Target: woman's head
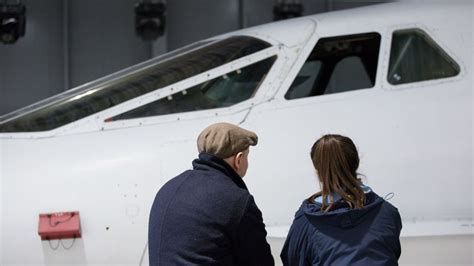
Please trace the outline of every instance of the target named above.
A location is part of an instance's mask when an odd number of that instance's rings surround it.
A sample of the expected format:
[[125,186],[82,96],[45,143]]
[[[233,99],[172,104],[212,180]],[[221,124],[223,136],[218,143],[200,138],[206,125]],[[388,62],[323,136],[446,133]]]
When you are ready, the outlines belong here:
[[339,135],[333,135],[329,134],[323,136],[315,142],[311,150],[311,157],[314,166],[317,171],[321,187],[321,193],[323,197],[323,211],[329,211],[334,205],[325,203],[332,202],[332,196],[334,193],[339,194],[344,201],[352,208],[359,208],[363,207],[365,200],[365,196],[363,191],[360,186],[361,182],[357,177],[357,170],[359,166],[359,157],[356,147],[350,138]]

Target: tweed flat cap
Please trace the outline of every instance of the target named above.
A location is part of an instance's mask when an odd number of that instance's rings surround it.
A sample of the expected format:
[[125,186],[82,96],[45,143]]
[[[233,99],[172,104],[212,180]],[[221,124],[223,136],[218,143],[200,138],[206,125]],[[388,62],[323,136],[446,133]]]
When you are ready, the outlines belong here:
[[197,142],[197,146],[199,153],[206,152],[214,155],[222,159],[227,158],[245,150],[251,145],[255,146],[259,140],[255,132],[250,131],[229,123],[217,123],[211,125],[203,130],[198,137]]

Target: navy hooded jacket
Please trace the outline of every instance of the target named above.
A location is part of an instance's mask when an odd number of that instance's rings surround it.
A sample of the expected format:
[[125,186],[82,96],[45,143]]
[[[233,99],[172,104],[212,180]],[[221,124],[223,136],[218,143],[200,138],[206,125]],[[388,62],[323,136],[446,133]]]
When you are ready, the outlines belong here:
[[151,266],[167,265],[274,265],[274,261],[270,251],[270,247],[266,241],[266,231],[261,214],[241,177],[224,161],[210,154],[201,153],[198,159],[193,161],[193,170],[188,170],[167,182],[158,192],[151,210],[149,222],[149,261]]
[[402,227],[401,220],[398,210],[392,205],[371,191],[366,196],[366,205],[361,209],[351,209],[346,206],[325,213],[321,211],[321,203],[305,201],[297,212],[282,251],[281,256],[284,265],[365,265],[398,265],[398,259],[401,253],[401,248],[399,240],[400,232]]

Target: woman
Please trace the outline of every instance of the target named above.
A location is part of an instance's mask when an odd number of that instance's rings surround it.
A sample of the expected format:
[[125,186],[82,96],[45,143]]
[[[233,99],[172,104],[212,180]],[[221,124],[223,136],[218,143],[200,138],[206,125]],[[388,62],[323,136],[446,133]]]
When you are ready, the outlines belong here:
[[304,201],[296,214],[281,254],[283,265],[397,265],[401,252],[399,237],[402,225],[400,216],[396,208],[373,192],[369,187],[365,186],[357,176],[357,171],[359,164],[359,157],[356,147],[350,138],[338,135],[325,135],[315,142],[310,154],[320,182],[321,190]]

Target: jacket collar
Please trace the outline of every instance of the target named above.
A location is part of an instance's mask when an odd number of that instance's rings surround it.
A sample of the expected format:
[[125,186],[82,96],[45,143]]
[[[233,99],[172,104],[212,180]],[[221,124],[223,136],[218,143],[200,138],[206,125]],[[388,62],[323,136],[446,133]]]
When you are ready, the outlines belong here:
[[212,154],[203,152],[198,155],[200,156],[192,162],[193,169],[197,170],[212,171],[218,171],[222,173],[226,176],[230,178],[238,187],[248,190],[243,180],[223,159],[219,158]]
[[[342,198],[339,194],[335,193],[332,193],[332,198],[330,197],[328,197],[328,199],[331,203],[336,202],[342,199]],[[364,194],[368,194],[368,193],[372,192],[372,189],[370,187],[363,184],[360,184],[361,189],[363,190]],[[318,203],[322,205],[323,201],[323,196],[321,195],[314,199],[315,204],[316,203]],[[327,201],[326,204],[328,204]]]
[[356,226],[358,223],[362,222],[364,217],[369,213],[374,211],[376,212],[381,206],[384,200],[372,191],[366,194],[366,205],[360,209],[351,209],[348,207],[343,207],[327,212],[321,211],[322,204],[317,202],[305,200],[296,215],[296,216],[305,215],[308,220],[315,226],[322,223],[344,228],[348,228]]

